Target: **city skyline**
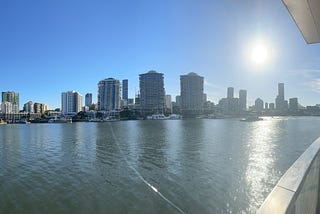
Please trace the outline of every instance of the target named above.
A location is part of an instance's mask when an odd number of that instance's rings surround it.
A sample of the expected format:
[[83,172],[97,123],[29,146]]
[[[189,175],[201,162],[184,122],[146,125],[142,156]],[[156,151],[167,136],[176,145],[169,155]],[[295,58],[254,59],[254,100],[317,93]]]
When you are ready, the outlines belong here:
[[[65,1],[46,2],[38,1],[32,5],[22,1],[0,2],[0,26],[2,30],[0,37],[0,71],[8,77],[0,79],[0,91],[20,91],[20,104],[33,100],[48,104],[52,109],[60,106],[60,91],[77,90],[82,94],[93,93],[93,102],[97,102],[96,81],[112,76],[117,79],[126,79],[130,82],[128,90],[130,99],[139,91],[139,74],[152,70],[163,73],[166,92],[174,97],[179,94],[179,76],[184,73],[195,72],[205,77],[204,90],[209,100],[216,103],[225,95],[225,88],[232,86],[238,89],[245,88],[248,92],[247,103],[253,106],[255,98],[259,97],[268,102],[274,102],[275,87],[269,87],[283,81],[287,86],[287,97],[299,97],[299,102],[305,106],[320,103],[319,94],[320,71],[318,67],[319,61],[317,55],[320,51],[319,44],[307,45],[288,13],[280,1],[273,0],[265,2],[249,1],[238,4],[228,1],[217,3],[205,0],[200,3],[195,1],[174,2],[170,1],[153,2],[143,1],[138,2],[126,1],[91,2],[79,1],[75,4]],[[262,67],[255,66],[250,62],[247,51],[258,40],[268,44],[271,52],[269,61]]]
[[[126,99],[121,96],[123,86],[127,87],[128,83],[127,79],[123,80],[121,85],[120,81],[110,77],[98,82],[98,103],[92,103],[92,93],[87,93],[83,100],[81,94],[74,90],[61,93],[61,100],[60,107],[62,114],[70,111],[66,108],[72,108],[77,109],[70,112],[73,112],[87,111],[95,105],[99,111],[107,111],[120,110],[128,106],[128,101],[132,100],[131,104],[136,104],[135,108],[144,111],[145,108],[141,101],[148,100],[149,104],[157,106],[158,111],[164,111],[166,107],[172,110],[172,105],[179,106],[184,110],[189,108],[201,112],[207,102],[208,102],[227,111],[223,113],[251,110],[256,108],[258,99],[262,101],[262,108],[258,109],[285,111],[309,106],[304,106],[299,103],[297,97],[285,97],[285,90],[284,83],[278,83],[278,91],[273,102],[263,101],[260,97],[256,98],[253,105],[247,105],[247,90],[240,88],[238,97],[234,97],[234,87],[228,87],[226,97],[220,98],[218,103],[215,104],[207,99],[207,95],[203,91],[203,86],[204,78],[193,72],[180,76],[180,94],[175,97],[175,101],[169,104],[167,100],[171,100],[171,95],[165,93],[165,88],[163,84],[163,74],[152,70],[144,74],[140,74],[140,91],[143,91],[143,98],[140,94],[136,95],[139,99],[138,103],[133,103],[134,99]],[[19,102],[19,92],[8,91],[2,93],[2,101],[0,111],[1,113],[1,108],[18,113],[22,109],[14,108],[14,103]],[[22,110],[26,112],[33,112],[33,101],[29,101],[23,105]],[[42,106],[47,110],[51,110],[47,104],[34,102]],[[76,107],[70,107],[74,106],[73,94],[81,97],[76,99]],[[72,99],[68,99],[66,94],[71,93]],[[313,106],[320,107],[320,104],[310,105]],[[160,102],[163,104],[150,104]],[[182,99],[178,102],[177,98]],[[157,93],[159,96],[154,97]],[[159,109],[159,105],[163,107]],[[146,96],[146,91],[149,95]],[[185,100],[183,103],[183,96]]]

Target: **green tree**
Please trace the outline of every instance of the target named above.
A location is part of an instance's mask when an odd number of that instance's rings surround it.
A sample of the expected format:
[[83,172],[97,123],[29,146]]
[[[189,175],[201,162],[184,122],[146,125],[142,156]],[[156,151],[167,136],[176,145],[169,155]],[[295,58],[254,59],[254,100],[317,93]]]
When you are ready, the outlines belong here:
[[82,111],[81,111],[77,113],[77,118],[81,119],[85,119],[86,117],[86,113]]

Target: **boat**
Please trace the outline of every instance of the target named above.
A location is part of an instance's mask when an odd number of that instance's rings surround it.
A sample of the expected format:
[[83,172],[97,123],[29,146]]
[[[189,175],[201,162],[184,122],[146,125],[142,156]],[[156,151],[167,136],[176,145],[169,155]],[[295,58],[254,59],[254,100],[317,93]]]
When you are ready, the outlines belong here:
[[147,118],[145,119],[150,120],[163,120],[168,119],[163,115],[165,114],[152,114],[154,115],[147,116]]
[[222,115],[216,115],[211,119],[225,119],[229,117]]
[[0,125],[7,124],[7,122],[1,119],[0,120]]
[[103,119],[103,122],[112,122],[119,121],[119,119],[112,117],[107,117]]
[[248,116],[239,120],[242,122],[249,122],[260,121],[264,119],[257,116],[251,115],[249,116]]
[[182,115],[176,114],[171,114],[168,119],[171,120],[178,120],[182,119]]
[[38,118],[36,119],[30,120],[30,123],[48,123],[48,120],[46,119],[42,119]]
[[209,119],[224,119],[229,118],[225,115],[219,114],[210,114],[212,115],[208,115],[204,118]]
[[26,120],[19,120],[14,123],[18,124],[30,124],[30,122]]
[[98,118],[93,118],[88,121],[90,122],[102,122],[102,120]]
[[48,120],[48,123],[72,123],[72,119],[70,118],[61,117],[55,116],[55,117]]

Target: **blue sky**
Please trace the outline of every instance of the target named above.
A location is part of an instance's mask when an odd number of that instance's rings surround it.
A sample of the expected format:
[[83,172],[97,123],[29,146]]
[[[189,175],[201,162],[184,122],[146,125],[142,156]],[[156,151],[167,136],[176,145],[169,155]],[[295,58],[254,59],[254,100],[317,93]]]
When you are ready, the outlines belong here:
[[[166,93],[176,97],[180,92],[179,75],[193,71],[205,77],[205,90],[209,99],[216,103],[226,95],[226,87],[233,86],[237,94],[239,89],[247,89],[249,105],[258,97],[267,102],[273,102],[277,94],[277,82],[285,82],[285,98],[298,97],[301,105],[312,105],[320,102],[320,44],[307,45],[282,2],[278,0],[227,1],[199,0],[118,0],[114,1],[82,0],[73,1],[65,0],[34,0],[24,1],[0,0],[0,91],[16,91],[20,93],[20,102],[21,106],[29,100],[46,103],[52,108],[60,107],[61,92],[71,90],[79,91],[83,95],[88,92],[92,93],[96,102],[98,80],[106,78],[129,79],[129,96],[133,98],[135,93],[139,88],[138,75],[152,69],[164,73]],[[248,57],[248,49],[257,41],[264,41],[268,46],[271,54],[265,65],[258,67],[253,66]]]

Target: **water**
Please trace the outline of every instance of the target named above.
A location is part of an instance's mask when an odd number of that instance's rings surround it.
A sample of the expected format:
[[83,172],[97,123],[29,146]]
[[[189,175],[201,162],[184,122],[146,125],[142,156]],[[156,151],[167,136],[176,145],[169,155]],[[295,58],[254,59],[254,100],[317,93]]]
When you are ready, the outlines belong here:
[[283,117],[281,118],[267,118],[263,121],[251,122],[241,122],[236,119],[214,120],[138,121],[129,121],[106,123],[40,124],[18,125],[0,125],[0,213],[26,212],[33,213],[186,213],[254,213],[282,175],[312,142],[319,136],[320,117]]

